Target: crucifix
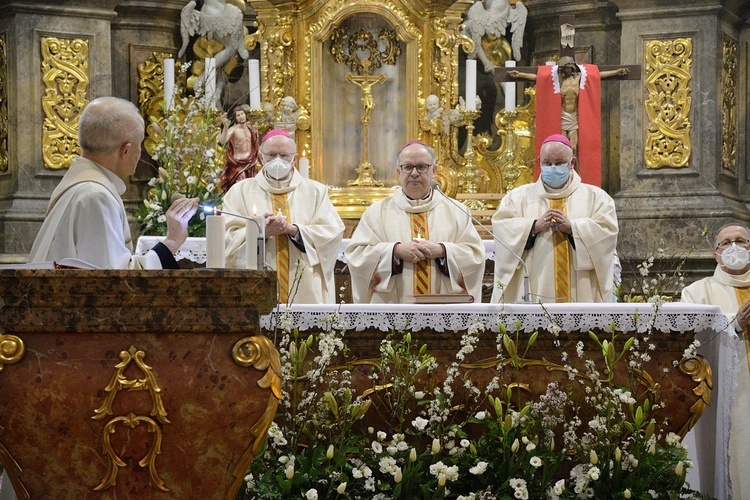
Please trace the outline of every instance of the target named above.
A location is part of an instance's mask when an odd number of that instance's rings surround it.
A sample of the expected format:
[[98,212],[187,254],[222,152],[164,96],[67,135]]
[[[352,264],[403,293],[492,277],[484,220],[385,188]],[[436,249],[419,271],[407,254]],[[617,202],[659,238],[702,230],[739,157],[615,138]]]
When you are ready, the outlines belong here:
[[520,80],[531,80],[536,82],[537,110],[544,110],[544,114],[537,112],[535,127],[536,158],[542,141],[551,134],[561,133],[570,139],[581,166],[580,174],[584,182],[601,187],[601,79],[639,80],[641,76],[641,65],[599,66],[589,64],[579,65],[575,63],[574,26],[575,16],[563,14],[560,18],[561,34],[560,63],[552,66],[505,68],[496,68],[494,72],[495,82],[512,82]]

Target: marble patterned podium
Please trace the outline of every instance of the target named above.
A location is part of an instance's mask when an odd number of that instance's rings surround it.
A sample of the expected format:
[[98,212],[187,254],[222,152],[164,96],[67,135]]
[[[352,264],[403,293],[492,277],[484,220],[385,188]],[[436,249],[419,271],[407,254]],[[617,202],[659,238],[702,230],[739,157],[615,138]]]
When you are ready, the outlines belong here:
[[259,315],[270,312],[276,301],[276,273],[230,270],[115,271],[67,270],[4,270],[0,272],[0,458],[19,498],[234,498],[272,420],[281,396],[278,352],[259,328]]

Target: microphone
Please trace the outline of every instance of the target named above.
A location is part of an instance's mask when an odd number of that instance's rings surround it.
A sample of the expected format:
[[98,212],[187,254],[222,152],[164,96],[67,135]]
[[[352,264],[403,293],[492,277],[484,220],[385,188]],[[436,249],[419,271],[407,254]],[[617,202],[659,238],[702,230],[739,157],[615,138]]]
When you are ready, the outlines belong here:
[[252,221],[257,226],[258,230],[257,244],[258,246],[258,257],[257,264],[258,270],[265,270],[265,226],[263,225],[255,218],[233,213],[227,212],[208,205],[203,205],[199,204],[198,206],[207,214],[224,215],[235,217],[248,221]]
[[[483,229],[492,237],[494,242],[498,243],[506,249],[509,253],[515,257],[522,267],[523,273],[523,293],[521,299],[522,302],[526,303],[530,302],[530,291],[529,274],[524,260],[503,242],[489,229],[477,219],[468,210],[467,216],[477,225]],[[431,181],[431,187],[438,192],[450,202],[463,209],[467,208],[465,205],[461,204],[443,192],[438,182],[433,178]]]

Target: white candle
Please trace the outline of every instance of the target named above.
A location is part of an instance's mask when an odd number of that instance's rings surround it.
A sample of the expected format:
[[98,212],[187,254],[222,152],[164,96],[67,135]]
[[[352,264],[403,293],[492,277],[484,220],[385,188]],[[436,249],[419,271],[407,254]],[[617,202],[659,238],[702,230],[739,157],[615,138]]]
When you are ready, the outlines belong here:
[[466,94],[465,101],[467,110],[476,110],[476,59],[467,59],[466,64]]
[[304,155],[299,158],[298,165],[299,172],[304,178],[309,178],[309,174],[310,160]]
[[205,99],[208,106],[213,106],[215,102],[216,98],[215,94],[216,90],[216,80],[217,76],[216,73],[215,58],[205,58],[205,67],[204,71],[205,77]]
[[264,255],[261,255],[259,241],[264,241],[265,230],[263,217],[256,216],[251,218],[253,220],[246,220],[246,269],[256,269],[263,270]]
[[165,107],[167,109],[171,109],[174,103],[175,77],[175,61],[171,58],[165,58],[163,61],[164,93]]
[[251,59],[248,61],[249,83],[250,105],[251,109],[261,109],[260,84],[259,60],[255,59]]
[[[505,111],[511,111],[515,110],[516,104],[516,84],[513,82],[508,82],[503,84],[503,86],[505,97]],[[511,59],[505,62],[505,67],[510,68],[516,67],[516,61]]]
[[206,239],[207,259],[206,268],[225,268],[225,225],[224,218],[220,215],[208,215],[206,218]]

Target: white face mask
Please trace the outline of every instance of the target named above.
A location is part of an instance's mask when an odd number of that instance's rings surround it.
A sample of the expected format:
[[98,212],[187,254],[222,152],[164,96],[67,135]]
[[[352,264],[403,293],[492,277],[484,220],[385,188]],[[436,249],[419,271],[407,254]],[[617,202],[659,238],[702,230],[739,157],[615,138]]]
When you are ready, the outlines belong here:
[[281,157],[277,157],[272,160],[264,164],[263,168],[265,175],[274,180],[280,181],[288,177],[292,169],[292,165],[291,162],[285,161]]
[[746,249],[737,245],[736,243],[732,243],[730,247],[724,250],[721,254],[721,258],[723,266],[731,270],[741,270],[747,266],[750,261],[750,252]]

